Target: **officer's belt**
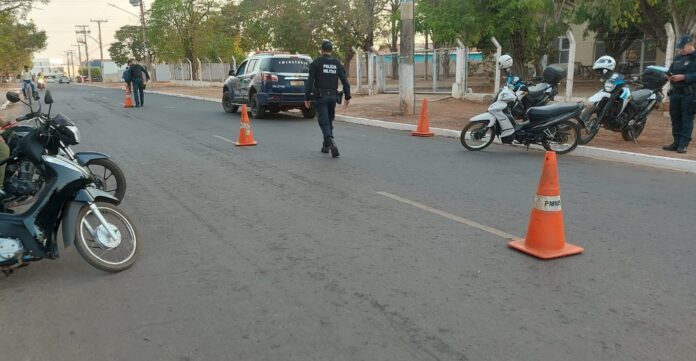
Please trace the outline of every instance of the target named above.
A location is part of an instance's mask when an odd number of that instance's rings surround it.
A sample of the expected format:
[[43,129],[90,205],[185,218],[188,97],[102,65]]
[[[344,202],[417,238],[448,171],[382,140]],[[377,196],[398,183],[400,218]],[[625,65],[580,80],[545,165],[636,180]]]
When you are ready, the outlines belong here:
[[328,96],[337,96],[339,93],[337,89],[316,88],[315,88],[314,91],[315,95],[319,97]]
[[696,87],[695,85],[683,86],[675,86],[673,85],[671,90],[672,94],[689,95],[694,93],[695,91],[694,90]]

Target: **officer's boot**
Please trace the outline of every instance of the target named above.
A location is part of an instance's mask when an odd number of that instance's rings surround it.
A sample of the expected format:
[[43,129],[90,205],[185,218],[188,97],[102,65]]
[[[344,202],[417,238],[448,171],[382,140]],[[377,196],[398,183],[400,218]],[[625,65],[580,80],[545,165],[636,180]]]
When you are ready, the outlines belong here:
[[330,147],[330,138],[328,137],[324,139],[323,144],[321,150],[322,153],[329,153]]
[[335,158],[339,157],[339,151],[333,137],[329,138],[329,146],[332,157]]
[[678,143],[679,143],[677,139],[675,139],[671,144],[663,146],[662,149],[666,151],[676,151],[678,147]]

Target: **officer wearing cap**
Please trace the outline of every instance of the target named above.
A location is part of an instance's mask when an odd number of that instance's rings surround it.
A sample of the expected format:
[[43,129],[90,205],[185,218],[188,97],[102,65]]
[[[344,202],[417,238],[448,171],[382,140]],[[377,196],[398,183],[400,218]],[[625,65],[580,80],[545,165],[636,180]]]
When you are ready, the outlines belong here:
[[345,70],[339,60],[331,56],[333,49],[333,44],[328,40],[323,40],[321,46],[321,56],[313,61],[310,66],[309,75],[305,88],[305,107],[309,110],[311,98],[315,99],[314,103],[318,116],[318,122],[324,137],[324,141],[321,150],[322,153],[330,153],[335,158],[339,156],[339,152],[332,133],[333,127],[332,123],[335,117],[335,108],[340,99],[341,95],[338,91],[338,80],[340,80],[343,86],[343,93],[345,96],[345,106],[347,107],[351,98],[350,91],[350,86],[347,79]]
[[696,110],[696,54],[693,37],[689,35],[682,35],[677,43],[678,53],[669,69],[669,79],[671,83],[670,98],[670,114],[672,125],[672,134],[674,139],[673,143],[663,147],[664,150],[680,153],[686,153],[688,144],[690,143],[693,128],[694,114]]

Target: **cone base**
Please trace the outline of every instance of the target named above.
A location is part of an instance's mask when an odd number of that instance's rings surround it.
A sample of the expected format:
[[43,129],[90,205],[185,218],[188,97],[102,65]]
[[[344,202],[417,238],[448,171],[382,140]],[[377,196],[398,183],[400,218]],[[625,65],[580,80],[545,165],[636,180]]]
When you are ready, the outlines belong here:
[[411,133],[412,136],[425,137],[433,137],[434,135],[434,133],[430,132],[417,132],[415,131]]
[[520,240],[514,240],[509,242],[508,246],[521,252],[543,259],[550,259],[574,255],[582,253],[584,250],[582,247],[576,246],[569,243],[566,243],[563,248],[554,250],[541,250],[527,247],[524,239]]
[[254,146],[258,144],[258,142],[256,141],[254,141],[250,143],[246,143],[234,142],[235,146]]

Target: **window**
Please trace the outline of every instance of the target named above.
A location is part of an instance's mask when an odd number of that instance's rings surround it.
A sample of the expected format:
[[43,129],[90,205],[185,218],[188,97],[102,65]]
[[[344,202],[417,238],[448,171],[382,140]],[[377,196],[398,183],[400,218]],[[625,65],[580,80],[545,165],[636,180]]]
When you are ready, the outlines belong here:
[[249,63],[245,61],[245,62],[242,63],[237,70],[236,75],[239,76],[244,74],[245,72],[246,65]]
[[566,63],[568,62],[569,54],[569,39],[566,37],[559,37],[558,40],[558,47],[559,53],[558,60],[559,58],[559,63]]
[[605,42],[600,40],[595,42],[594,51],[594,59],[596,59],[602,56],[606,55],[606,44]]
[[277,73],[308,73],[310,64],[309,61],[303,58],[272,58],[270,65],[270,71]]
[[258,63],[258,59],[253,59],[249,61],[249,65],[248,65],[246,73],[249,74],[256,72]]

